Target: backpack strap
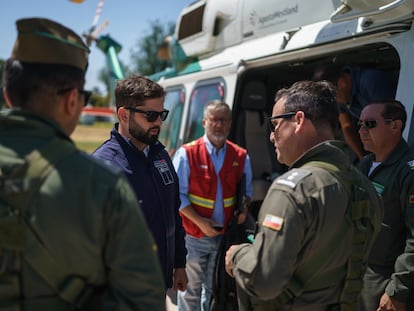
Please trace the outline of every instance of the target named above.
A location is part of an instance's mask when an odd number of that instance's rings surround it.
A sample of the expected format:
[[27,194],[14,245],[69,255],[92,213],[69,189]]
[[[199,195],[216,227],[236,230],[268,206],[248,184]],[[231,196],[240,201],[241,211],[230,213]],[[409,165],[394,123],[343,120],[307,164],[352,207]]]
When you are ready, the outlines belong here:
[[[20,251],[25,251],[29,256],[23,256],[25,261],[29,264],[56,293],[57,296],[72,306],[80,306],[86,299],[90,292],[85,279],[78,276],[71,276],[64,266],[55,260],[33,229],[25,216],[35,194],[37,194],[40,188],[43,183],[54,169],[56,164],[66,156],[77,151],[74,145],[70,142],[55,138],[43,148],[38,150],[33,151],[26,156],[24,165],[18,166],[14,169],[6,176],[0,172],[2,182],[4,186],[0,191],[0,196],[3,201],[12,208],[15,215],[18,216],[19,220],[10,224],[9,228],[2,223],[0,227],[0,247]],[[6,234],[11,234],[13,238],[9,245],[5,242]],[[30,308],[32,302],[36,306],[35,299],[24,302],[25,306]]]

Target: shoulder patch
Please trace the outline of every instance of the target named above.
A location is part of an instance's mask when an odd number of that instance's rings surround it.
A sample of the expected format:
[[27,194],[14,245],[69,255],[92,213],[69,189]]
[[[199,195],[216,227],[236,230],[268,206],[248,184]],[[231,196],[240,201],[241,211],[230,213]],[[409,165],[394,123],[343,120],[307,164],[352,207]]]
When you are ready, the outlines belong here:
[[274,215],[268,214],[267,214],[264,219],[264,220],[262,224],[263,227],[266,227],[276,231],[280,231],[282,227],[284,220],[283,218]]
[[305,177],[311,174],[312,173],[308,170],[302,169],[295,169],[288,172],[286,173],[277,179],[276,178],[276,183],[279,184],[285,185],[291,188],[295,188],[298,182]]
[[412,160],[406,163],[411,167],[409,168],[414,169],[414,160]]

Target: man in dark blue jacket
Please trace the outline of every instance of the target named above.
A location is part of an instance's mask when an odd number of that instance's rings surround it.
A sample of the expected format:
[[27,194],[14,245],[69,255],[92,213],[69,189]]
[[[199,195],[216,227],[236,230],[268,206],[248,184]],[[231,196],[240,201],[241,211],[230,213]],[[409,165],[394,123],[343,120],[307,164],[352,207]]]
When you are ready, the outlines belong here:
[[135,192],[158,247],[158,257],[163,271],[166,287],[175,290],[186,290],[187,280],[185,270],[185,260],[186,252],[184,240],[184,232],[178,210],[180,205],[178,179],[170,158],[164,147],[158,140],[161,125],[168,115],[168,110],[164,109],[165,91],[160,85],[142,76],[134,76],[118,81],[115,90],[115,96],[118,120],[111,132],[110,139],[103,143],[92,155],[105,160],[121,168],[127,176]]

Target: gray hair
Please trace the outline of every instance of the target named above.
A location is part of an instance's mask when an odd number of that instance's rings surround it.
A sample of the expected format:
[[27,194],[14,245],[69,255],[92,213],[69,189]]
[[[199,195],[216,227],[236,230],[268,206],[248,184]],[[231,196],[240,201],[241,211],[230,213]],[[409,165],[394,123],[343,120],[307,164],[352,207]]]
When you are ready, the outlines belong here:
[[231,110],[228,104],[220,100],[212,100],[208,102],[207,103],[204,108],[204,118],[207,118],[210,113],[210,111],[214,110],[218,110],[227,111],[230,119],[231,119]]

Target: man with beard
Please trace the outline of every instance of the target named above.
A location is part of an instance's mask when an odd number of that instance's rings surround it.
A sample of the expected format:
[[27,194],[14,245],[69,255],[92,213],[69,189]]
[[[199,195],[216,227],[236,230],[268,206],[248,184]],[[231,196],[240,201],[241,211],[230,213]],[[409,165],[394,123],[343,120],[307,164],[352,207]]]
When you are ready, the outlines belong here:
[[[244,173],[246,177],[246,202],[248,203],[252,195],[252,188],[251,184],[252,176],[250,161],[246,150],[227,139],[231,126],[231,110],[227,104],[219,100],[213,100],[206,104],[202,121],[205,135],[196,140],[185,145],[178,149],[173,161],[179,177],[181,205],[180,210],[186,234],[186,247],[188,251],[186,270],[188,277],[187,291],[178,293],[178,307],[179,311],[210,310],[210,305],[213,287],[213,276],[216,263],[216,259],[224,233],[235,211],[236,195],[236,187]],[[238,224],[245,221],[247,213],[247,205],[244,205],[244,209],[238,217]]]
[[184,232],[178,210],[180,205],[178,179],[170,158],[164,147],[158,140],[161,125],[168,115],[169,111],[164,109],[165,91],[160,85],[142,76],[132,76],[126,79],[118,81],[115,90],[115,96],[118,120],[111,132],[110,139],[103,143],[93,154],[96,157],[103,159],[120,168],[124,171],[130,182],[141,205],[147,222],[157,244],[158,257],[162,268],[166,287],[175,290],[186,290],[187,280],[185,269],[185,259],[186,253],[184,241]]
[[146,224],[133,190],[122,173],[107,166],[77,149],[70,137],[78,123],[79,117],[91,94],[84,89],[89,50],[83,40],[74,31],[55,21],[43,18],[24,18],[16,21],[17,36],[10,58],[4,63],[3,82],[3,94],[10,109],[0,110],[0,309],[33,311],[42,310],[112,311],[163,310],[163,280],[160,267],[157,263],[154,241]]

